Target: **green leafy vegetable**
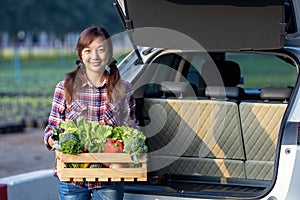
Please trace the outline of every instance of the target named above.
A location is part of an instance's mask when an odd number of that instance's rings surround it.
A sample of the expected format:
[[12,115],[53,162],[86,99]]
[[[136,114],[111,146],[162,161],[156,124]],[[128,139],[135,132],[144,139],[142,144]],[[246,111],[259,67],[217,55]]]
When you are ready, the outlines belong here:
[[60,150],[62,153],[69,154],[77,154],[82,153],[84,148],[79,139],[77,135],[73,133],[63,133],[61,137],[60,138],[59,142],[60,146]]
[[131,137],[136,136],[144,140],[146,139],[146,136],[141,132],[134,128],[126,126],[118,126],[113,129],[111,135],[107,136],[110,138],[112,138],[120,140],[125,140]]
[[99,153],[103,151],[104,150],[104,146],[107,140],[107,135],[110,135],[113,128],[110,126],[106,125],[102,125],[95,121],[88,122],[85,118],[79,116],[76,120],[76,125],[78,129],[79,138],[83,146],[87,148],[88,152],[93,153]]
[[[122,147],[124,153],[130,153],[132,159],[137,166],[138,162],[138,156],[143,153],[147,153],[148,149],[145,143],[146,138],[144,134],[136,129],[126,126],[119,126],[114,128],[110,126],[106,125],[102,125],[95,121],[88,122],[85,118],[79,117],[74,121],[61,121],[58,126],[52,129],[57,132],[56,137],[57,135],[59,139],[59,143],[55,147],[63,153],[68,154],[77,154],[85,152],[95,153],[99,153],[104,152],[108,141],[118,141],[118,146]],[[70,163],[67,167],[82,167],[87,163],[78,164],[80,163],[74,164]],[[88,166],[91,167],[101,166],[102,165],[92,164]]]
[[60,128],[64,129],[64,133],[71,133],[75,132],[78,128],[75,123],[74,121],[70,120],[66,121],[60,121],[59,126]]
[[[84,148],[77,134],[75,133],[68,133],[64,132],[59,135],[59,143],[56,147],[57,149],[63,153],[68,154],[78,154],[83,152],[84,150]],[[79,168],[83,166],[83,164],[77,163],[70,163],[66,164],[66,167],[71,168]]]
[[128,139],[124,140],[124,152],[129,153],[130,153],[131,157],[135,164],[136,165],[140,164],[139,163],[138,160],[138,156],[144,153],[147,153],[148,149],[145,143],[145,140],[140,137],[136,135],[135,136],[127,138]]

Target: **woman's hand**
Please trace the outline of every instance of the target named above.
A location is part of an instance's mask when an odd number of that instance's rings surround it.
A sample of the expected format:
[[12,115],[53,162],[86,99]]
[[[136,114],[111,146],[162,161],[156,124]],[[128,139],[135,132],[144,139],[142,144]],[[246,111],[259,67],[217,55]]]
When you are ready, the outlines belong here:
[[48,138],[48,143],[51,148],[54,147],[52,146],[58,142],[54,140],[53,140],[51,136]]
[[61,152],[56,150],[55,152],[56,156],[56,159],[59,160],[60,160],[62,152],[61,154]]

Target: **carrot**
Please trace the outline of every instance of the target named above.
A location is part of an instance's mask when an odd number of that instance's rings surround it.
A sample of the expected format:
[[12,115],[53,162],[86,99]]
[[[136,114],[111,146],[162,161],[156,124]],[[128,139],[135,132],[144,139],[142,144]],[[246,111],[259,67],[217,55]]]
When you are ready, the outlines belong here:
[[88,168],[90,165],[90,163],[84,163],[83,165],[82,163],[82,168]]
[[[91,163],[86,163],[82,164],[82,167],[80,168],[89,168],[90,164]],[[84,153],[88,153],[88,147],[86,146],[84,146],[84,152],[83,150]]]

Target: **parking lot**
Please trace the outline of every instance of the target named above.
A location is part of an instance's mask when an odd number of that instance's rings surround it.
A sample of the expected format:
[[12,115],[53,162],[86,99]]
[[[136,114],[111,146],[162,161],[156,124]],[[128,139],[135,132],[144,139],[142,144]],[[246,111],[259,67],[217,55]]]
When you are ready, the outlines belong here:
[[53,152],[49,152],[45,147],[43,143],[43,129],[30,128],[26,128],[24,132],[18,133],[10,133],[0,134],[0,147],[1,151],[0,162],[0,178],[15,175],[22,173],[45,169],[50,169],[54,167],[55,158]]

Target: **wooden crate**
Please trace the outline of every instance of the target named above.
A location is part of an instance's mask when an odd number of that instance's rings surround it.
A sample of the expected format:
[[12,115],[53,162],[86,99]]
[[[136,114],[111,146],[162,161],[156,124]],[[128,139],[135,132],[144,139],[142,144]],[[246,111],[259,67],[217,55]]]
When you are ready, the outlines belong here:
[[138,167],[114,168],[66,168],[65,164],[68,163],[121,163],[125,164],[125,163],[133,165],[133,162],[129,154],[125,153],[82,153],[77,155],[65,154],[61,154],[61,158],[57,162],[57,174],[61,181],[70,181],[71,179],[74,181],[84,181],[82,180],[90,181],[113,181],[111,182],[124,180],[125,181],[147,181],[147,173],[146,154],[139,157],[139,163],[140,163]]

